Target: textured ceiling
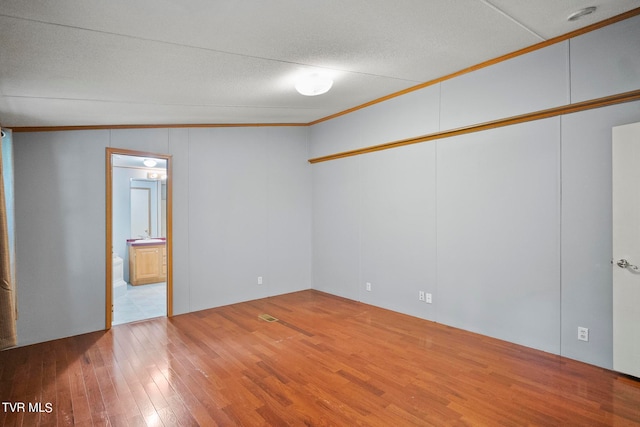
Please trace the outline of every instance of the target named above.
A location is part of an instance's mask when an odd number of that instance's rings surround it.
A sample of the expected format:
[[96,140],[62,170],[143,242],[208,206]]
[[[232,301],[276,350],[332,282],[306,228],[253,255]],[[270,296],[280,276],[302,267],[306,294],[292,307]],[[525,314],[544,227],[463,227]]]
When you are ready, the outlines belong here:
[[[162,169],[166,170],[167,164],[166,159],[152,158],[121,154],[112,154],[112,166],[116,167],[129,168],[141,169],[149,171],[157,171]],[[143,161],[147,159],[154,159],[157,163],[153,168],[145,166]]]
[[[640,0],[599,0],[597,12],[573,23],[566,19],[571,12],[594,4],[589,0],[331,0],[319,1],[283,0],[137,0],[0,0],[0,123],[6,127],[145,124],[286,123],[307,123],[422,83],[639,7]],[[300,96],[293,87],[296,76],[315,69],[333,76],[335,83],[330,93],[315,97]]]

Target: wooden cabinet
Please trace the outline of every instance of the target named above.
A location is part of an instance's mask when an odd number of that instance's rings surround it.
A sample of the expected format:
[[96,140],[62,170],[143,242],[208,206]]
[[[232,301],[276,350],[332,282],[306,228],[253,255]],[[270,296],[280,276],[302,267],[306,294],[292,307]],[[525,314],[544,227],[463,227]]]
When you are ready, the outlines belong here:
[[147,244],[141,245],[129,245],[129,276],[131,285],[139,285],[162,282],[166,281],[166,246],[163,242],[162,244],[152,245]]

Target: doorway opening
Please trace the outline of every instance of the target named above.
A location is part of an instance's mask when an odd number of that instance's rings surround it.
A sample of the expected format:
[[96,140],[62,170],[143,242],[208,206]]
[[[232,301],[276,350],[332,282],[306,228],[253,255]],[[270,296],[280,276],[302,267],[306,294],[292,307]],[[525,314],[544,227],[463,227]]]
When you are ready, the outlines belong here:
[[163,316],[172,316],[172,201],[171,155],[110,148],[106,152],[106,330],[114,325]]

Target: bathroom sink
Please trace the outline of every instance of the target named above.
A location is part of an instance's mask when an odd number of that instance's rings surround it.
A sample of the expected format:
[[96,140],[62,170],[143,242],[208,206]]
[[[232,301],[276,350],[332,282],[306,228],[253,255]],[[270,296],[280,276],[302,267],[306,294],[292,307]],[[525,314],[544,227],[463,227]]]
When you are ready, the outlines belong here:
[[137,244],[144,243],[163,243],[166,241],[163,239],[137,239],[139,240],[135,240],[131,243]]

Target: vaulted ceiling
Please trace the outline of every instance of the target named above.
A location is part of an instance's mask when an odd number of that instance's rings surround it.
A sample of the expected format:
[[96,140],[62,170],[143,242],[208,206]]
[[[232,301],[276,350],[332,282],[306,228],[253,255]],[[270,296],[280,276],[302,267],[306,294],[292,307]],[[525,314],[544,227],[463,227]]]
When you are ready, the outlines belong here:
[[[107,0],[0,0],[0,123],[6,127],[149,124],[282,123],[308,123],[563,34],[639,7],[640,0],[511,0],[332,0],[314,1],[292,0]],[[302,96],[294,90],[294,81],[301,74],[314,71],[330,75],[335,82],[329,93],[313,97]],[[572,12],[595,4],[596,12],[574,22],[566,19]]]

